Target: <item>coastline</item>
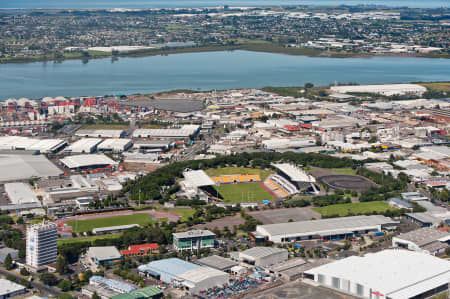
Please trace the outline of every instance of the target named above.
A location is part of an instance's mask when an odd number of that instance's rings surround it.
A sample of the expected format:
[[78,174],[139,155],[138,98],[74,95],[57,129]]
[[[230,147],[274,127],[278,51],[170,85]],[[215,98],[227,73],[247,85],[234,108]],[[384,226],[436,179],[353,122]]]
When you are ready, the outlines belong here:
[[65,56],[56,58],[50,55],[45,57],[11,58],[0,58],[0,64],[23,63],[48,62],[62,62],[68,60],[83,60],[87,61],[94,59],[136,57],[144,57],[164,55],[190,53],[216,52],[225,51],[243,50],[247,51],[289,55],[294,56],[337,58],[361,58],[384,57],[406,57],[450,59],[450,54],[382,54],[360,53],[338,52],[332,52],[306,48],[283,47],[275,44],[259,43],[247,43],[249,44],[226,45],[218,45],[180,48],[162,48],[139,51],[115,55],[111,53],[90,51],[90,56],[85,56],[81,53],[65,53]]

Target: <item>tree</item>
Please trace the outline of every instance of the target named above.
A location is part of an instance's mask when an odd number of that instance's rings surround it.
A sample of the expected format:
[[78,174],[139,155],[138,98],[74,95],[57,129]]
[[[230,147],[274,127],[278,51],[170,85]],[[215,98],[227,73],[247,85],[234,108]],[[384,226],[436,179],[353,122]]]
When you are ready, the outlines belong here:
[[72,287],[72,283],[68,280],[62,280],[58,285],[59,288],[64,292],[70,291]]
[[97,293],[98,292],[94,292],[94,294],[93,294],[91,299],[100,299],[100,298]]
[[305,83],[304,86],[305,89],[309,89],[315,86],[313,85],[315,84],[309,83]]
[[56,264],[56,271],[60,274],[64,274],[68,272],[68,270],[69,270],[67,261],[63,256],[59,255],[58,256]]
[[30,275],[29,270],[28,272],[26,268],[22,268],[21,267],[20,274],[24,276],[29,276]]
[[45,272],[40,275],[39,278],[41,281],[43,283],[50,286],[56,285],[57,281],[57,279],[55,275],[51,273]]
[[8,254],[5,259],[4,263],[4,267],[8,270],[11,270],[12,269],[14,265],[13,266],[13,261],[11,256],[12,255]]

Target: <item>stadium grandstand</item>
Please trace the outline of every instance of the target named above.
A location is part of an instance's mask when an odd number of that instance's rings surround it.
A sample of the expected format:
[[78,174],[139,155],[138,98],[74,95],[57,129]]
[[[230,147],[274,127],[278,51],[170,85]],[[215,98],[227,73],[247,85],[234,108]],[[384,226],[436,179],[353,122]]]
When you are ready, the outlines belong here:
[[212,176],[211,178],[214,182],[216,184],[224,184],[241,183],[245,183],[260,182],[261,180],[260,176],[256,174],[252,175],[248,174],[244,175],[240,174],[235,174],[237,175],[232,175]]
[[278,173],[269,176],[264,182],[264,186],[274,195],[279,199],[283,199],[289,197],[298,193],[302,190],[312,188],[313,192],[317,192],[317,189],[315,185],[315,178],[307,174],[301,169],[298,166],[286,163],[279,163],[277,164],[272,164],[278,171]]
[[180,186],[183,191],[185,196],[189,198],[193,198],[193,197],[197,196],[201,197],[207,195],[200,189],[201,187],[205,188],[211,186],[215,184],[213,180],[202,170],[195,170],[187,169],[183,172],[184,180],[180,182]]

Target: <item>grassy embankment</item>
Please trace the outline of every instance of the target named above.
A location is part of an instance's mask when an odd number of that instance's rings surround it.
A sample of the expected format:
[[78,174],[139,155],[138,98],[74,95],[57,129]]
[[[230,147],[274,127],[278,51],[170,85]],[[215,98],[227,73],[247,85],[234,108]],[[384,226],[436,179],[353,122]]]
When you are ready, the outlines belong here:
[[319,213],[323,216],[337,215],[341,217],[349,216],[347,215],[351,214],[356,215],[358,214],[373,213],[373,212],[380,213],[384,212],[388,210],[394,211],[398,209],[391,207],[388,203],[381,201],[375,201],[371,202],[352,203],[344,204],[340,204],[311,208],[315,211]]

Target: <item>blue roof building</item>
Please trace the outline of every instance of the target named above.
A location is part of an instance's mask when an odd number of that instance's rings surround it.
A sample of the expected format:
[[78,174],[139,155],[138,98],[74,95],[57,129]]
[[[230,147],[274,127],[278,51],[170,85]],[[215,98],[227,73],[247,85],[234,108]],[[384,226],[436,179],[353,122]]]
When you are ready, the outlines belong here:
[[171,258],[167,259],[150,262],[149,264],[139,266],[138,269],[139,273],[148,276],[152,276],[162,281],[167,283],[171,283],[173,278],[181,275],[186,272],[200,268],[198,265],[188,262],[182,260],[178,258]]

